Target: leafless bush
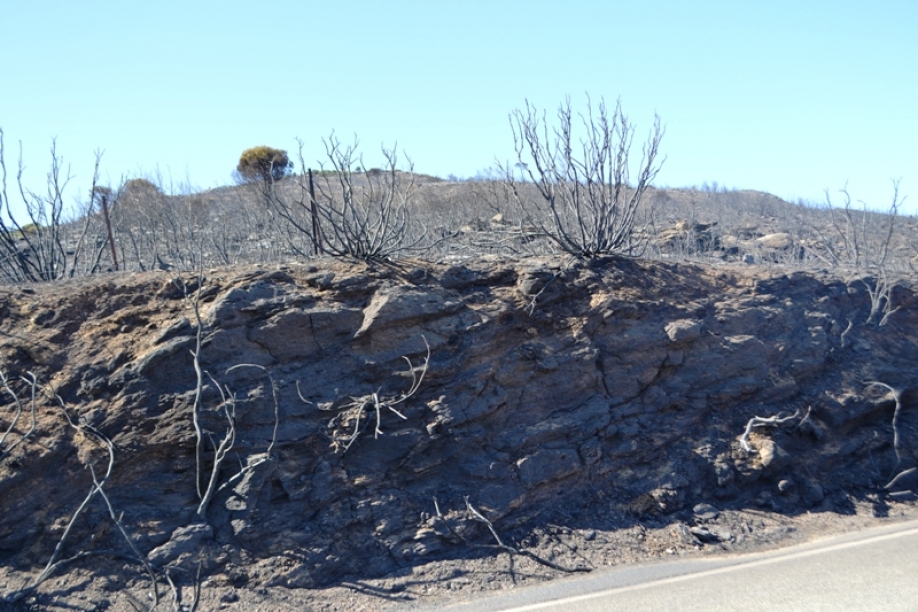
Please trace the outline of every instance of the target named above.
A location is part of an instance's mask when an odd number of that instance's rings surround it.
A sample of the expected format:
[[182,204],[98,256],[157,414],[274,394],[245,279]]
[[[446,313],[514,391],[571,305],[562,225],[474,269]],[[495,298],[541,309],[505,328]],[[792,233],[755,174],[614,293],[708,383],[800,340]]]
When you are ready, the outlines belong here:
[[383,167],[368,169],[358,149],[358,140],[346,146],[333,134],[323,141],[329,166],[321,165],[318,180],[314,180],[312,169],[307,168],[302,155],[302,142],[299,151],[300,174],[280,181],[268,180],[261,184],[266,205],[296,231],[287,240],[297,254],[308,255],[324,252],[337,256],[346,256],[365,260],[386,259],[420,244],[419,238],[409,242],[409,205],[415,193],[417,179],[410,160],[406,171],[399,170],[396,149],[382,148]]
[[263,203],[270,219],[262,229],[264,234],[275,234],[295,255],[304,256],[317,255],[323,252],[323,234],[317,204],[312,170],[306,167],[302,152],[303,144],[300,140],[298,156],[302,173],[277,180],[270,176],[266,180],[245,185],[246,192],[257,196]]
[[825,205],[814,209],[815,218],[806,221],[806,228],[814,237],[809,249],[822,260],[832,265],[843,266],[857,270],[876,270],[889,268],[891,249],[895,246],[896,232],[899,221],[898,211],[903,201],[899,195],[899,181],[894,181],[892,202],[885,213],[871,212],[865,202],[861,201],[861,210],[853,208],[851,196],[846,187],[840,190],[844,201],[841,207],[835,207],[828,190],[825,195]]
[[[809,235],[800,232],[813,212],[798,204],[789,203],[771,194],[748,190],[727,189],[714,185],[706,187],[700,188],[649,189],[645,201],[653,208],[653,226],[648,236],[651,247],[645,255],[671,260],[684,261],[729,261],[797,267],[811,265],[818,260],[805,247]],[[770,248],[760,243],[759,239],[772,235],[788,233],[792,238],[784,248]]]
[[27,220],[17,219],[13,212],[7,188],[8,178],[3,133],[0,129],[0,172],[2,176],[2,190],[0,194],[0,280],[13,283],[57,280],[94,272],[98,261],[88,255],[89,244],[102,227],[94,223],[97,217],[93,212],[101,153],[97,152],[90,202],[79,217],[80,222],[72,222],[64,203],[66,189],[71,177],[62,157],[57,153],[55,141],[51,147],[51,165],[46,177],[46,194],[31,192],[23,183],[22,176],[25,169],[21,147],[16,182]]
[[859,280],[867,290],[870,300],[870,310],[866,321],[867,325],[874,324],[880,327],[885,326],[888,322],[890,316],[899,310],[899,306],[893,306],[892,295],[897,283],[894,279],[890,279],[885,267],[879,270],[877,276],[860,278]]
[[118,188],[108,192],[112,238],[102,242],[114,244],[119,269],[135,271],[158,269],[194,270],[203,267],[279,260],[286,254],[262,200],[247,187],[221,188],[202,193],[187,181],[176,184],[158,174],[123,180]]
[[899,194],[899,181],[893,181],[893,194],[890,206],[884,214],[868,210],[867,203],[861,202],[861,211],[854,210],[847,187],[840,190],[844,200],[843,206],[835,208],[827,191],[825,206],[815,211],[819,214],[817,222],[811,222],[806,226],[815,238],[808,243],[807,250],[824,263],[846,269],[851,279],[864,285],[870,298],[870,309],[866,322],[880,326],[886,325],[890,316],[899,309],[892,302],[893,291],[901,280],[903,271],[907,269],[895,256],[898,244],[904,241],[898,234],[902,223],[898,213],[903,200]]
[[[318,210],[324,221],[325,238],[324,247],[330,254],[345,255],[361,259],[378,259],[387,258],[415,245],[406,243],[409,222],[408,205],[416,190],[416,179],[409,159],[407,173],[398,170],[398,157],[395,149],[381,148],[385,161],[382,168],[367,170],[362,157],[357,152],[358,142],[344,146],[333,134],[323,143],[333,172],[324,174],[318,184],[319,198]],[[356,180],[354,167],[362,168],[360,181]]]
[[189,185],[165,185],[161,177],[157,177],[156,182],[138,193],[135,189],[125,190],[126,183],[119,192],[117,208],[121,213],[117,230],[129,238],[118,240],[123,244],[130,244],[135,253],[135,266],[140,270],[175,267],[182,269],[195,269],[205,265],[215,264],[220,259],[208,252],[212,246],[214,233],[209,199],[195,194],[194,188]]
[[[596,115],[588,101],[586,115],[580,115],[585,135],[576,143],[573,113],[569,99],[558,109],[558,125],[550,129],[546,116],[527,101],[525,109],[514,111],[510,117],[518,163],[513,166],[506,164],[501,169],[503,178],[510,187],[527,223],[536,227],[566,252],[579,257],[592,257],[610,254],[638,255],[643,249],[634,233],[641,199],[661,168],[657,158],[663,131],[658,116],[644,146],[636,183],[631,183],[629,157],[635,128],[624,115],[618,102],[610,114],[604,102],[600,102]],[[526,184],[535,186],[538,194],[535,198],[526,190]]]

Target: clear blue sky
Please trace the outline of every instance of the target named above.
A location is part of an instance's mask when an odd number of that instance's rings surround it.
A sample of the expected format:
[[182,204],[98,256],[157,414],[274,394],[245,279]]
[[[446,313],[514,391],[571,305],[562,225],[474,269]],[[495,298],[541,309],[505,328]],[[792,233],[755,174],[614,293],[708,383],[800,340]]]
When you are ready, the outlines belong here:
[[916,0],[835,1],[586,1],[389,1],[285,2],[162,0],[158,2],[0,0],[0,123],[6,136],[8,170],[13,170],[22,141],[29,185],[38,187],[48,166],[48,148],[54,136],[75,178],[73,193],[88,190],[94,149],[104,149],[103,182],[113,184],[123,176],[159,172],[203,189],[228,183],[242,149],[262,144],[294,151],[297,136],[305,141],[307,162],[321,157],[321,138],[334,130],[344,139],[359,135],[368,165],[379,165],[379,144],[398,142],[422,173],[466,177],[514,154],[507,115],[527,100],[551,110],[568,95],[581,108],[587,95],[613,102],[617,97],[643,137],[658,112],[667,127],[661,150],[668,157],[656,184],[675,187],[714,182],[731,187],[763,190],[791,200],[818,200],[847,183],[852,195],[878,208],[889,205],[892,178],[900,178],[908,213],[918,213],[918,8]]

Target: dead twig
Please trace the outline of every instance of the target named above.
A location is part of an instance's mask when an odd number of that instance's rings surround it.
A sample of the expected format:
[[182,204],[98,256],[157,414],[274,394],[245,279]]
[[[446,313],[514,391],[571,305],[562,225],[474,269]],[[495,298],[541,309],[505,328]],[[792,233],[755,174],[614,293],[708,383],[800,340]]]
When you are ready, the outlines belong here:
[[86,463],[92,476],[93,484],[89,492],[71,516],[65,529],[45,567],[37,577],[27,586],[6,596],[1,601],[8,603],[15,603],[34,593],[37,588],[58,569],[64,565],[85,557],[98,554],[107,554],[109,551],[80,551],[71,557],[59,559],[65,544],[76,522],[96,494],[100,494],[106,504],[112,519],[136,556],[146,568],[153,584],[155,606],[158,602],[158,591],[154,572],[127,533],[122,522],[116,515],[110,500],[104,490],[104,486],[111,475],[114,465],[114,446],[110,439],[97,429],[85,423],[74,422],[67,411],[66,405],[61,397],[51,389],[40,389],[35,375],[30,372],[30,381],[33,386],[33,397],[36,390],[44,391],[58,406],[69,426],[75,430],[100,443],[105,449],[107,456],[107,463],[103,476],[99,478],[92,463]]
[[238,364],[227,369],[226,374],[238,368],[249,367],[260,369],[264,372],[270,384],[274,406],[274,426],[272,438],[265,453],[248,457],[250,462],[245,465],[240,467],[241,470],[221,484],[217,490],[221,491],[242,478],[257,467],[271,460],[272,452],[274,446],[276,442],[279,425],[279,402],[275,383],[269,371],[265,367],[255,364]]
[[[408,373],[412,378],[412,383],[408,391],[395,398],[388,399],[380,395],[379,391],[359,397],[351,396],[351,401],[342,406],[336,407],[333,402],[319,404],[318,409],[326,411],[340,411],[339,416],[342,421],[354,419],[354,427],[352,433],[345,438],[338,437],[333,440],[334,453],[341,449],[341,454],[345,454],[358,438],[363,429],[361,425],[365,411],[372,409],[376,416],[376,423],[374,431],[374,439],[382,435],[381,422],[383,410],[387,410],[404,420],[408,420],[406,416],[394,407],[403,403],[417,393],[428,370],[431,353],[430,345],[422,335],[426,348],[426,355],[422,365],[415,367],[408,357],[403,357],[408,364]],[[303,396],[297,380],[296,385],[299,398],[305,403],[312,403]]]
[[540,290],[532,297],[527,308],[529,316],[532,316],[537,305],[537,301],[552,283],[556,280],[563,274],[568,271],[570,267],[577,259],[576,257],[571,257],[557,272],[553,273],[551,278],[547,280]]
[[210,476],[206,490],[197,509],[197,514],[202,520],[206,520],[206,512],[213,495],[216,490],[220,467],[234,444],[236,435],[235,416],[236,401],[234,396],[228,389],[224,390],[211,375],[211,379],[221,396],[221,403],[218,409],[222,408],[228,423],[228,427],[223,439],[216,447]]
[[[2,453],[6,455],[34,433],[37,425],[37,414],[36,397],[38,389],[38,380],[34,373],[27,372],[28,378],[20,376],[21,380],[29,384],[31,391],[30,407],[31,417],[31,422],[29,430],[25,433],[13,444]],[[0,439],[0,448],[8,435],[16,426],[23,410],[21,402],[18,396],[15,392],[9,385],[4,373],[0,370],[0,380],[2,380],[3,386],[13,398],[17,407],[17,411],[12,423]]]
[[190,607],[189,612],[195,612],[200,601],[201,587],[201,575],[203,564],[199,561],[195,579],[194,577],[193,596],[193,600]]
[[[271,453],[276,442],[279,425],[279,402],[276,385],[269,371],[262,366],[254,364],[238,364],[226,370],[227,374],[238,368],[249,367],[261,369],[269,380],[274,406],[274,426],[271,440],[263,458],[242,468],[240,472],[218,487],[219,470],[226,456],[235,444],[236,432],[235,422],[236,398],[229,388],[224,388],[210,373],[203,370],[200,363],[202,347],[203,323],[200,312],[200,302],[204,284],[203,271],[198,272],[198,284],[193,300],[189,299],[192,305],[196,322],[196,337],[195,348],[191,351],[196,377],[195,395],[192,411],[192,418],[196,439],[196,486],[200,502],[196,513],[204,520],[207,508],[215,492],[222,489],[259,465],[270,459]],[[215,444],[215,454],[206,488],[202,490],[202,459],[203,429],[200,422],[200,413],[203,402],[204,380],[205,372],[222,398],[217,410],[222,408],[228,423],[227,431],[219,444]],[[189,292],[183,280],[178,278],[173,281],[183,292],[187,299]]]
[[743,434],[740,439],[739,442],[744,451],[753,454],[758,451],[752,448],[748,443],[748,439],[751,433],[753,428],[766,425],[776,425],[784,423],[799,417],[799,410],[796,410],[792,415],[781,417],[780,414],[767,418],[755,416],[750,419]]
[[848,325],[845,330],[841,333],[840,338],[840,344],[841,348],[846,348],[846,337],[848,333],[849,333],[853,326],[853,322],[851,319],[847,319]]
[[470,519],[485,524],[497,544],[482,544],[472,542],[457,532],[452,527],[441,512],[437,499],[433,499],[437,518],[443,523],[450,534],[455,538],[461,541],[466,545],[475,548],[498,550],[514,555],[524,556],[542,565],[561,572],[570,573],[586,573],[591,572],[593,568],[585,567],[568,567],[557,564],[536,554],[531,551],[511,546],[503,542],[492,522],[488,519],[470,503],[469,498],[465,496],[466,511]]
[[16,426],[23,411],[22,405],[17,393],[16,393],[10,388],[8,380],[2,370],[0,370],[0,382],[2,382],[4,388],[11,396],[16,406],[16,413],[11,423],[2,436],[0,436],[0,448],[3,445],[8,435]]
[[169,570],[171,568],[165,568],[167,569],[163,572],[172,593],[172,609],[174,612],[178,612],[181,610],[180,601],[180,593],[178,589],[172,579],[171,574]]
[[195,348],[191,351],[196,377],[195,395],[192,407],[192,421],[195,431],[196,447],[195,445],[196,467],[195,482],[198,499],[203,501],[203,495],[201,477],[201,449],[203,442],[203,433],[200,422],[199,415],[201,408],[204,384],[203,373],[200,363],[203,335],[203,324],[200,312],[200,301],[203,284],[203,273],[199,271],[197,287],[193,301],[188,297],[188,289],[184,281],[180,278],[173,279],[173,283],[182,291],[186,298],[192,305],[196,323],[196,337]]
[[886,325],[891,314],[899,310],[898,306],[893,308],[891,299],[893,290],[897,283],[894,281],[890,281],[885,268],[881,268],[879,277],[872,279],[861,279],[860,281],[866,288],[870,298],[871,306],[867,321],[868,325],[878,318],[877,325],[881,327]]
[[[110,475],[114,464],[114,456],[109,447],[109,459],[105,474],[100,482],[95,477],[93,486],[83,501],[71,517],[66,528],[45,567],[29,588],[31,592],[45,580],[61,565],[74,559],[57,561],[65,543],[77,519]],[[64,416],[70,426],[77,430],[82,429],[70,418],[63,401],[55,392],[54,396],[57,400]],[[97,430],[86,428],[90,431],[97,435]]]
[[275,383],[268,369],[263,366],[255,364],[244,363],[232,366],[226,370],[226,375],[234,370],[242,368],[255,368],[263,371],[269,382],[271,389],[274,408],[274,425],[271,442],[270,442],[266,452],[269,457],[276,442],[279,425],[279,402]]
[[[169,585],[172,596],[172,608],[173,612],[195,612],[200,602],[201,584],[202,563],[199,561],[197,570],[194,574],[190,571],[180,566],[168,565],[163,568],[163,573]],[[180,586],[176,584],[175,578],[172,574],[177,572],[188,575],[192,585],[192,602],[183,604],[182,599]]]
[[892,395],[895,403],[895,407],[892,421],[893,435],[893,445],[896,458],[896,462],[890,475],[889,482],[886,486],[887,488],[897,474],[897,470],[901,466],[903,458],[902,456],[901,439],[899,428],[901,420],[903,389],[897,389],[885,383],[878,381],[866,381],[867,388],[874,387],[881,387],[889,391]]
[[[157,580],[154,572],[146,558],[139,550],[129,535],[120,517],[116,515],[114,508],[109,498],[97,476],[92,464],[88,464],[97,493],[101,496],[109,512],[110,517],[127,543],[131,550],[147,571],[150,578],[153,590],[154,599],[154,603],[151,609],[153,609],[159,604],[159,596]],[[104,443],[108,451],[110,460],[108,472],[109,474],[114,463],[114,446],[110,439],[94,428],[92,430]]]

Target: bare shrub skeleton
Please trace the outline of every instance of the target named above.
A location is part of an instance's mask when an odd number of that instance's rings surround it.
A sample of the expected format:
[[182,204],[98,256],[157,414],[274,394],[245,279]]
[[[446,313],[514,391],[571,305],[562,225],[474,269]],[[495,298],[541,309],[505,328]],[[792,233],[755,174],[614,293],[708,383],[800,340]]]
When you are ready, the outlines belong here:
[[[659,172],[662,162],[658,162],[659,146],[664,132],[658,115],[644,147],[636,182],[631,184],[629,157],[635,128],[623,113],[619,100],[610,113],[602,100],[595,114],[589,100],[584,114],[579,115],[586,135],[576,142],[574,134],[575,124],[570,98],[558,107],[558,126],[550,128],[545,114],[527,101],[524,109],[515,111],[509,116],[518,161],[513,167],[506,163],[500,170],[527,221],[569,254],[587,258],[613,254],[638,255],[643,249],[634,231],[639,207],[646,190]],[[534,198],[527,192],[531,184],[539,194]]]

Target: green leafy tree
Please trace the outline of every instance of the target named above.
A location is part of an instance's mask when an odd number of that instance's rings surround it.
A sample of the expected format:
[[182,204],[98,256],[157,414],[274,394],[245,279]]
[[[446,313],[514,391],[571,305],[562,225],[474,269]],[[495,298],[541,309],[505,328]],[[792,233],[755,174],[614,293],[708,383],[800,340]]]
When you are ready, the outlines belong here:
[[288,174],[293,168],[293,162],[289,160],[288,155],[286,151],[265,146],[257,146],[245,150],[241,155],[234,175],[237,182],[242,183],[247,183],[263,181],[267,182],[280,180]]

